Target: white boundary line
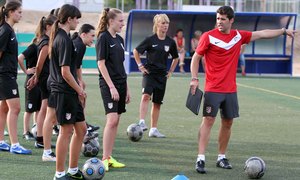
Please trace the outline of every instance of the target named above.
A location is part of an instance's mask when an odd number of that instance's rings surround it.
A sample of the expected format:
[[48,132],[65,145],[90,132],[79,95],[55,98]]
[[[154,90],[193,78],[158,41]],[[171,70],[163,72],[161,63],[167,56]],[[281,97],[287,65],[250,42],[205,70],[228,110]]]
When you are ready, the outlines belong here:
[[237,83],[237,85],[242,87],[249,88],[262,91],[275,94],[291,98],[295,99],[300,100],[300,97],[298,96],[291,95],[287,94],[274,91],[262,88],[252,86],[244,85],[246,84]]

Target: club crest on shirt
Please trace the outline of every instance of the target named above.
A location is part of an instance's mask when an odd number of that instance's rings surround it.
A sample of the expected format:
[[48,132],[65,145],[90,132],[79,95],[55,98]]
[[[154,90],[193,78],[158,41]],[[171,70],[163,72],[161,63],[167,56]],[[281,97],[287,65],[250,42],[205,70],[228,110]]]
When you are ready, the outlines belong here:
[[67,119],[65,120],[70,120],[71,118],[71,113],[66,113],[65,118]]
[[209,113],[211,113],[212,109],[212,107],[208,106],[206,108],[206,112]]
[[112,103],[108,103],[108,108],[111,109],[113,108],[113,103],[111,102]]
[[166,45],[165,44],[164,49],[166,52],[169,52],[170,47]]
[[13,95],[17,95],[17,89],[12,89],[12,91]]
[[33,105],[34,104],[30,103],[28,105],[28,109],[32,109]]

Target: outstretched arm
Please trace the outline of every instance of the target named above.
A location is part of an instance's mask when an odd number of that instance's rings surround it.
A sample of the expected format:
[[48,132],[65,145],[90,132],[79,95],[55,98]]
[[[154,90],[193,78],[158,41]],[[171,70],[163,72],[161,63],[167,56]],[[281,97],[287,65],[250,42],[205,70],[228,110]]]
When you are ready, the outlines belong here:
[[271,30],[269,30],[269,29],[257,31],[252,32],[251,42],[252,41],[254,41],[258,39],[269,39],[283,35],[288,35],[286,36],[294,37],[294,34],[297,32],[294,30],[288,30],[284,28],[281,29]]

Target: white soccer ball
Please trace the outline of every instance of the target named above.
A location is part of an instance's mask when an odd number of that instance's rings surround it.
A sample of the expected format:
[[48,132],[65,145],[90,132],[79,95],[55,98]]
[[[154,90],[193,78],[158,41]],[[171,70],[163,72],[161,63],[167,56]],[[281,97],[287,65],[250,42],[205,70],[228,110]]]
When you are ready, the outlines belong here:
[[259,157],[251,157],[245,162],[245,166],[244,169],[247,176],[251,179],[258,179],[262,177],[265,173],[266,167],[265,162]]
[[104,177],[105,173],[105,168],[101,160],[97,158],[90,158],[92,159],[88,159],[83,166],[82,171],[85,179],[88,180],[100,180]]
[[32,127],[31,132],[33,135],[35,139],[37,136],[37,126],[35,122]]
[[132,124],[128,126],[127,131],[127,135],[130,140],[134,142],[136,142],[142,139],[143,135],[143,131],[141,127],[137,124]]

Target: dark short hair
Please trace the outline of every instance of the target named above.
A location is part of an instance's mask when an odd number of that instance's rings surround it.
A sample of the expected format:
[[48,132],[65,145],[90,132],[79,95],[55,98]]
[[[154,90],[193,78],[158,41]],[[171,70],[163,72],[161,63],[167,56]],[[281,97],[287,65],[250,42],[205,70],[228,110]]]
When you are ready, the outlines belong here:
[[233,18],[234,18],[235,14],[233,9],[229,6],[224,6],[220,7],[217,11],[217,13],[218,13],[222,15],[227,15],[227,17],[229,20]]

